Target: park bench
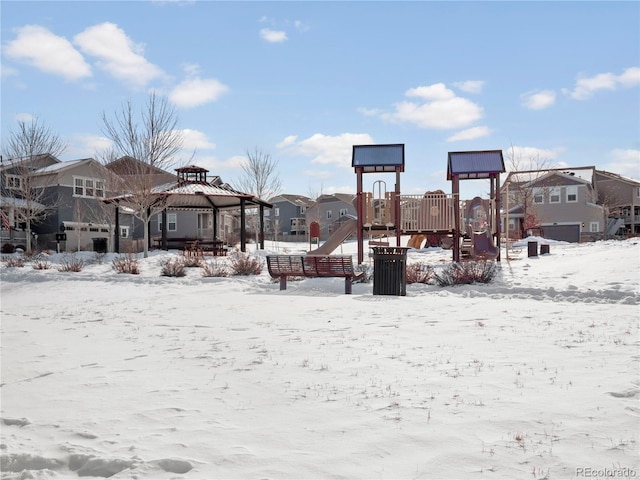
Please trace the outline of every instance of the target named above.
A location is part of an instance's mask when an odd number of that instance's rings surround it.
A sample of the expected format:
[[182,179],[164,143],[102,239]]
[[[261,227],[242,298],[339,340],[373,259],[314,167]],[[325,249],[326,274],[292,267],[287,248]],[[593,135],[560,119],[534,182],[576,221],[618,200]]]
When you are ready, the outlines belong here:
[[272,278],[276,278],[280,280],[280,290],[286,290],[287,277],[303,277],[307,278],[324,277],[343,277],[345,280],[345,294],[351,294],[352,290],[351,286],[354,281],[358,280],[363,276],[363,272],[358,272],[354,271],[352,257],[347,255],[267,255],[267,262],[268,271]]

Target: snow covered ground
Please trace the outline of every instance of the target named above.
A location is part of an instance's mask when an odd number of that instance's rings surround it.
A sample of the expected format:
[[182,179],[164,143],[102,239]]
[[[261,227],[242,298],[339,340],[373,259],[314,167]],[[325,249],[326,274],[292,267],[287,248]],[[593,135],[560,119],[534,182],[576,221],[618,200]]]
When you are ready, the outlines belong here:
[[[516,244],[492,284],[442,288],[435,285],[408,285],[406,297],[372,295],[372,283],[353,285],[353,295],[345,295],[343,279],[290,280],[285,292],[266,273],[251,277],[204,278],[196,267],[183,278],[160,277],[160,263],[177,252],[156,252],[141,261],[141,275],[118,274],[111,268],[112,255],[75,273],[60,273],[55,267],[61,255],[48,257],[54,268],[46,270],[1,267],[1,454],[3,479],[62,479],[84,477],[130,479],[547,479],[639,478],[640,374],[639,365],[640,239],[582,244],[551,243],[551,254],[528,259],[526,244]],[[451,252],[433,248],[409,251],[408,261],[441,266],[451,261]],[[266,252],[296,253],[309,245],[267,244]],[[355,243],[347,243],[334,253],[356,254]]]

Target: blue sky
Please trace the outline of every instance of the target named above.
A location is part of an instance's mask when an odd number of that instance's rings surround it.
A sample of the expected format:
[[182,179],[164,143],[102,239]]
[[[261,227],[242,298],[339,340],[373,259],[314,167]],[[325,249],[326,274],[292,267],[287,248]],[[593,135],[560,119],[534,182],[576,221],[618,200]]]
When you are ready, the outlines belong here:
[[[400,190],[406,194],[452,188],[445,178],[448,151],[502,149],[507,157],[514,152],[522,169],[532,159],[542,159],[550,166],[591,166],[640,179],[640,2],[330,2],[96,1],[1,1],[2,55],[1,131],[3,143],[19,120],[35,116],[70,144],[62,160],[90,157],[107,145],[100,124],[103,111],[110,116],[129,100],[141,109],[152,90],[166,96],[175,106],[185,137],[185,159],[195,149],[193,162],[232,183],[241,176],[240,162],[248,149],[260,148],[278,161],[285,192],[304,195],[355,191],[356,177],[350,164],[352,144],[405,143],[406,162]],[[486,193],[488,181],[463,182],[463,194]],[[365,190],[377,179],[387,180],[387,189],[393,190],[393,178],[365,175]]]

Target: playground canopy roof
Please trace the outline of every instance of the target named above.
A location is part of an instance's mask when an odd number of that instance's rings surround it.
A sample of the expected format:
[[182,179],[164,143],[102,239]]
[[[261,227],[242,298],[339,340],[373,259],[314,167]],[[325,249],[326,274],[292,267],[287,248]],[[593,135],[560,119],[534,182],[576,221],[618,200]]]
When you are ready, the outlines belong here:
[[352,165],[354,168],[359,169],[364,172],[389,172],[404,171],[404,144],[383,144],[379,145],[353,145]]
[[501,150],[489,150],[483,151],[449,152],[448,155],[447,180],[452,180],[453,176],[459,179],[486,179],[494,177],[497,174],[505,172],[504,160]]

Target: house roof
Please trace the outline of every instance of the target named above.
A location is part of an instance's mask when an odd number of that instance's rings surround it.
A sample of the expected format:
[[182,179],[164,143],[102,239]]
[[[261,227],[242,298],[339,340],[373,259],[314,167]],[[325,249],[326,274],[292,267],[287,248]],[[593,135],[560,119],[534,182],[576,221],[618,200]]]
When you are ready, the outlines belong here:
[[632,178],[609,172],[602,170],[595,170],[595,173],[613,180],[618,180],[636,186],[640,186],[640,181]]
[[54,173],[57,173],[71,169],[80,165],[94,163],[102,168],[104,167],[98,162],[92,158],[84,158],[86,159],[81,159],[69,161],[66,161],[54,164],[38,169],[35,173],[38,175],[42,175]]
[[281,194],[276,196],[269,199],[269,202],[273,204],[280,202],[288,202],[295,205],[306,206],[312,205],[314,201],[310,198],[302,195],[288,194]]
[[448,152],[447,180],[452,180],[453,176],[461,179],[486,179],[501,173],[505,172],[504,160],[502,150],[488,150],[484,151],[474,151]]
[[39,154],[31,157],[25,157],[17,159],[3,159],[0,165],[0,170],[9,170],[19,168],[27,168],[31,170],[42,168],[42,165],[50,165],[60,163],[62,162],[51,154]]
[[576,184],[594,184],[594,167],[573,167],[571,168],[549,169],[514,172],[509,173],[505,181],[519,184],[534,184],[546,180],[551,176],[561,176],[566,182]]

